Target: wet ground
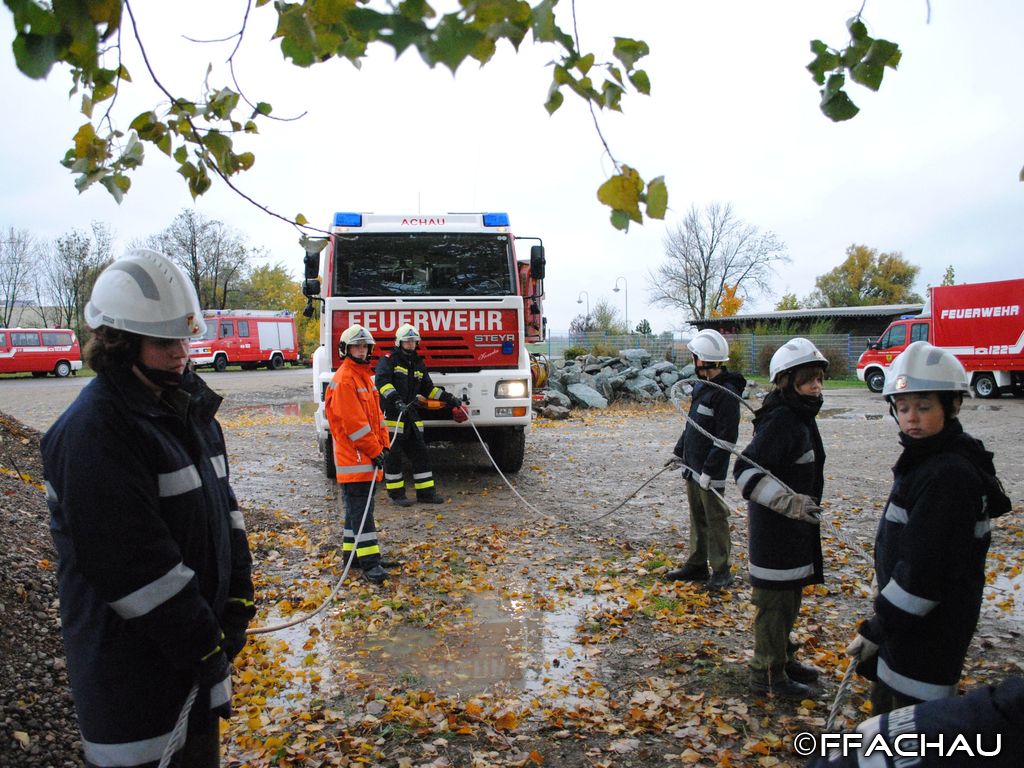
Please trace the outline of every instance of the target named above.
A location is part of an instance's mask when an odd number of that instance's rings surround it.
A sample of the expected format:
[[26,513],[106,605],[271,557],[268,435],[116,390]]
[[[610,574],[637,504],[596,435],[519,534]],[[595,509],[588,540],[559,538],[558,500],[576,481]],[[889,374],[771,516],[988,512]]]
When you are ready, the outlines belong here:
[[[825,670],[820,686],[799,705],[755,698],[747,691],[745,666],[751,652],[749,590],[741,578],[746,552],[746,511],[733,486],[725,494],[732,507],[735,585],[720,594],[660,578],[685,558],[688,523],[684,491],[677,474],[658,473],[683,427],[683,417],[668,404],[580,413],[563,422],[537,421],[528,438],[526,464],[511,480],[529,508],[502,483],[479,446],[441,446],[430,451],[444,505],[399,508],[379,500],[376,515],[385,557],[401,561],[384,587],[350,577],[318,616],[285,630],[255,636],[236,666],[236,712],[227,734],[227,765],[567,765],[799,765],[788,744],[797,731],[822,729],[843,672],[842,648],[870,607],[870,568],[860,556],[870,549],[898,450],[895,427],[879,397],[854,389],[828,391],[819,422],[827,452],[826,584],[808,591],[796,633],[805,658]],[[210,383],[228,395],[221,413],[228,441],[233,485],[245,510],[257,577],[261,627],[292,620],[317,608],[339,581],[341,528],[333,482],[323,478],[304,377],[264,373],[209,375]],[[962,422],[990,448],[1016,510],[994,530],[984,613],[967,664],[964,685],[993,682],[1024,669],[1024,532],[1021,527],[1024,400],[968,401]],[[27,397],[19,417],[40,428],[60,410],[45,397]],[[838,721],[845,728],[865,717],[864,685],[858,682]],[[738,443],[745,444],[752,428],[746,414]]]

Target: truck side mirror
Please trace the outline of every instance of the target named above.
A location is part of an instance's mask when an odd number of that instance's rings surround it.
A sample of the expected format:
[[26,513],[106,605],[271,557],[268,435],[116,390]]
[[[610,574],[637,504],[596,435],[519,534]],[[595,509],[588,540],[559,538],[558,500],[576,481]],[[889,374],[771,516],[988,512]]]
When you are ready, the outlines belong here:
[[535,245],[531,247],[530,268],[531,276],[536,280],[543,280],[545,275],[545,269],[546,263],[544,245]]
[[304,262],[305,278],[308,280],[317,278],[320,273],[320,257],[319,253],[307,253],[304,257]]
[[[304,280],[302,290],[304,296],[311,297],[319,296],[321,291],[321,281],[314,276],[314,278]],[[308,274],[308,267],[307,269],[307,276]]]

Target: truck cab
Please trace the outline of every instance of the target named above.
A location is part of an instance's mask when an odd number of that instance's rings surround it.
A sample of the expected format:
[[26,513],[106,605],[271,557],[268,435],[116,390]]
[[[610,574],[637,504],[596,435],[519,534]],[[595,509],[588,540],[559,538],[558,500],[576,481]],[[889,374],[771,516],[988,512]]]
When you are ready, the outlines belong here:
[[920,340],[929,341],[930,329],[930,317],[917,316],[912,318],[905,318],[893,322],[875,342],[869,344],[867,349],[861,354],[857,364],[857,377],[864,382],[873,393],[881,393],[884,385],[885,373],[891,363],[909,344]]

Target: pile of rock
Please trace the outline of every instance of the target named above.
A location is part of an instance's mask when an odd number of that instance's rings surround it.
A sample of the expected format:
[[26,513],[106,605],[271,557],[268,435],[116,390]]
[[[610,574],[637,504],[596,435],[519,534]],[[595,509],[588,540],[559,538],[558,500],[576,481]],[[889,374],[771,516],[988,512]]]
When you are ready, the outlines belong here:
[[[643,349],[621,350],[617,357],[586,355],[569,361],[555,361],[545,390],[538,392],[539,397],[535,405],[539,415],[554,419],[567,418],[571,407],[604,408],[619,398],[643,402],[666,399],[675,384],[694,375],[692,363],[680,369],[668,360],[654,362],[650,353]],[[688,395],[690,386],[685,384],[675,389]]]

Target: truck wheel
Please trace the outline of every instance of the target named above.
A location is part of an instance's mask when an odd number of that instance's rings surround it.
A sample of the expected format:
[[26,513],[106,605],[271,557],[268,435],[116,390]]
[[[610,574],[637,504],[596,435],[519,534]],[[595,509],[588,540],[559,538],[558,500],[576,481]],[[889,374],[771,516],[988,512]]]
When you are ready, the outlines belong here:
[[71,367],[69,362],[65,361],[59,361],[54,368],[54,373],[57,377],[62,378],[68,377],[71,373]]
[[218,372],[224,372],[227,367],[227,359],[225,355],[220,354],[215,357],[214,364],[214,369]]
[[884,372],[879,369],[872,369],[865,374],[865,383],[870,391],[877,394],[882,392],[884,386],[885,378]]
[[271,358],[268,367],[273,370],[279,370],[283,369],[284,365],[283,357],[279,354],[274,354]]
[[502,473],[517,473],[521,468],[524,460],[525,450],[525,430],[521,427],[496,428],[487,442],[489,450],[495,462]]
[[334,459],[333,437],[329,434],[324,445],[323,462],[323,467],[325,475],[329,480],[336,480],[336,469]]
[[999,388],[996,383],[994,376],[990,373],[985,372],[979,374],[974,378],[973,387],[977,395],[982,398],[994,398],[999,396]]

